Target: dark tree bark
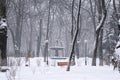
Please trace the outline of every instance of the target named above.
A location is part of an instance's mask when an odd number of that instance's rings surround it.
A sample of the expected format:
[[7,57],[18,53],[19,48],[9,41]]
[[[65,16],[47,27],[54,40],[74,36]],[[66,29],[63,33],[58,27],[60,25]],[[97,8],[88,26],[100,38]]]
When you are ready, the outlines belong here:
[[[103,66],[103,53],[102,49],[103,51],[102,46],[103,32],[103,27],[100,31],[99,35],[99,39],[98,44],[97,53],[99,56],[99,61],[100,61],[99,65],[102,66]],[[97,1],[98,5],[97,3],[97,10],[99,15],[98,16],[98,21],[100,24],[100,20],[102,19],[102,10],[103,12],[102,7],[102,1],[98,0]]]
[[73,16],[74,18],[74,4],[75,0],[73,0],[72,3],[72,15],[71,13],[72,18],[72,22],[71,35],[71,39],[73,39],[74,29],[74,21]]
[[76,30],[74,34],[72,45],[72,47],[70,55],[69,62],[67,69],[67,71],[70,71],[70,67],[71,65],[72,59],[75,55],[74,51],[76,40],[77,42],[78,31],[79,33],[79,27],[80,15],[81,2],[81,0],[79,0],[79,5],[77,18],[77,25]]
[[103,39],[103,30],[102,28],[100,32],[99,43],[99,49],[98,47],[99,51],[98,54],[99,52],[99,61],[100,61],[99,65],[102,66],[103,66],[103,46],[102,48],[103,41],[102,43]]
[[[2,26],[2,23],[1,22],[6,22],[5,18],[6,20],[6,0],[0,0],[0,27],[1,27],[0,30],[0,48],[1,60],[0,64],[1,63],[0,65],[3,66],[7,66],[7,54],[6,50],[7,46],[7,26]],[[3,21],[3,19],[4,19],[4,20]]]
[[[92,62],[92,66],[96,66],[96,62],[97,52],[99,40],[100,34],[101,29],[102,30],[107,14],[107,11],[105,5],[105,1],[104,0],[98,0],[102,2],[100,2],[102,7],[99,9],[103,9],[102,10],[102,15],[99,14],[99,16],[102,16],[99,23],[96,28],[96,38],[94,51],[93,56]],[[100,13],[101,13],[101,12],[97,12]]]
[[7,54],[6,50],[7,46],[7,30],[6,25],[4,28],[0,29],[0,48],[1,52],[0,50],[1,54],[0,52],[1,56],[1,66],[7,66]]
[[[72,3],[72,15],[71,13],[72,19],[72,23],[71,36],[71,40],[73,40],[74,32],[74,18],[73,20],[74,16],[74,6],[75,0],[73,0]],[[71,64],[74,65],[75,65],[75,53],[77,49],[75,50],[74,48],[74,55],[73,55]],[[75,48],[77,48],[77,44],[75,44]]]

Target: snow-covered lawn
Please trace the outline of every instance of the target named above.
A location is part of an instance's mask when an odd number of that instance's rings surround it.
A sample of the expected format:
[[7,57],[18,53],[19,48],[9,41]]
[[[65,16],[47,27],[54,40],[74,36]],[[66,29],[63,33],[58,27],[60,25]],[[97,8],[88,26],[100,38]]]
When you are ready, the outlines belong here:
[[[82,64],[78,65],[78,63],[76,66],[72,66],[70,72],[66,71],[66,67],[64,66],[65,67],[53,66],[48,66],[41,62],[40,65],[41,66],[36,66],[38,65],[36,61],[36,59],[32,60],[29,62],[31,63],[29,67],[26,67],[23,65],[19,67],[17,67],[17,71],[15,76],[15,80],[120,80],[120,74],[117,70],[113,71],[113,67],[111,66],[103,66],[105,67],[96,66],[96,67],[88,65],[89,66],[86,66]],[[0,80],[9,80],[10,76],[9,78],[9,70],[8,72],[2,73],[0,71]],[[84,58],[83,60],[82,58],[81,62],[83,61],[84,64]],[[13,69],[15,69],[14,67]],[[12,77],[11,79],[13,79]]]

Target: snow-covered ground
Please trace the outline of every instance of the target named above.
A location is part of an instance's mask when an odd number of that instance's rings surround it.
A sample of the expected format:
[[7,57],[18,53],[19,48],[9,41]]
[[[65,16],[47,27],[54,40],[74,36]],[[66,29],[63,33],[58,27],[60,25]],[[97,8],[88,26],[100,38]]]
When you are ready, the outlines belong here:
[[[84,64],[84,58],[82,58],[79,60],[77,62],[76,66],[72,66],[70,71],[66,71],[66,66],[60,67],[56,65],[56,63],[58,61],[50,61],[50,63],[53,63],[48,66],[41,60],[43,59],[34,58],[30,60],[30,65],[31,66],[25,67],[24,61],[22,62],[22,66],[19,67],[15,66],[9,67],[12,68],[8,71],[3,73],[1,71],[0,73],[0,80],[120,80],[120,73],[116,70],[113,71],[113,67],[111,66],[103,66],[105,67],[97,66],[96,67],[94,66],[89,65],[91,64],[91,59],[87,59],[88,64],[86,67]],[[55,65],[51,65],[54,63]]]

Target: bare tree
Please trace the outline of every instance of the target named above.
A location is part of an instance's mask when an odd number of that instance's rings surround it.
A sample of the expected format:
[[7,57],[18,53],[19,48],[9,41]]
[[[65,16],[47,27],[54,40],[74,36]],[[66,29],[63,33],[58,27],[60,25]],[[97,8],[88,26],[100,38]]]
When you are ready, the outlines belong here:
[[74,34],[72,45],[72,47],[69,59],[69,63],[67,69],[67,71],[70,71],[70,67],[71,65],[72,59],[75,55],[74,51],[76,40],[77,42],[78,31],[79,33],[79,27],[80,15],[81,2],[81,0],[79,0],[79,5],[77,18],[77,25],[76,30]]
[[[74,28],[74,4],[75,4],[75,0],[72,1],[72,13],[71,16],[72,16],[72,29],[71,29],[71,40],[73,40],[73,35],[74,35],[74,29],[76,29]],[[75,53],[73,54],[72,61],[71,63],[72,65],[75,65]],[[77,44],[76,44],[76,48],[77,48]],[[74,49],[75,50],[75,49]],[[75,51],[74,51],[75,52]]]
[[[103,39],[102,41],[103,37],[103,27],[100,31],[100,34],[98,43],[97,54],[99,54],[100,64],[102,67],[103,63],[103,52],[102,49],[103,51],[102,47],[102,43]],[[97,7],[98,15],[98,22],[99,24],[102,17],[102,2],[98,0],[96,0]]]
[[44,54],[44,61],[47,62],[47,66],[48,64],[48,46],[49,36],[49,32],[50,20],[50,12],[51,0],[49,0],[49,6],[48,13],[48,17],[47,30],[45,43]]
[[[96,61],[97,53],[98,45],[99,41],[100,33],[103,27],[107,14],[106,6],[105,5],[105,1],[103,0],[102,0],[97,3],[101,5],[102,6],[98,9],[100,9],[100,13],[99,11],[98,15],[103,17],[100,18],[100,20],[96,28],[96,35],[95,46],[93,54],[92,65],[95,66],[96,66]],[[101,13],[101,11],[102,11],[102,12]]]

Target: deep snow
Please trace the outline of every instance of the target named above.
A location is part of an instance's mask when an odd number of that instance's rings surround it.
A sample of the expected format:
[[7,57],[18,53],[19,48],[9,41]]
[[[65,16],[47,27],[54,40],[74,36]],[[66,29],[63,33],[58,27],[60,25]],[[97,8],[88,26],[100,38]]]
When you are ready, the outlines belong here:
[[[89,65],[91,64],[91,59],[87,59],[88,63],[88,64],[86,67],[84,64],[84,58],[79,59],[81,60],[75,61],[77,62],[76,66],[72,66],[70,72],[66,71],[66,66],[62,67],[57,66],[56,62],[58,61],[50,61],[50,63],[53,63],[48,66],[41,60],[43,59],[34,58],[30,60],[30,66],[26,67],[25,68],[24,60],[23,58],[22,65],[19,67],[15,66],[9,67],[11,68],[10,71],[4,73],[0,72],[0,80],[10,80],[10,78],[14,80],[120,80],[120,73],[116,70],[113,71],[113,67],[111,66],[103,66],[105,67],[97,66],[96,67],[94,66]],[[12,71],[16,71],[16,74],[11,76],[9,76],[10,72],[12,73]],[[51,65],[54,64],[56,65]]]

